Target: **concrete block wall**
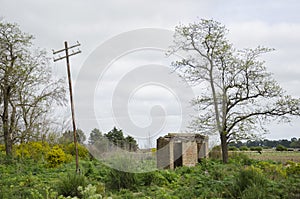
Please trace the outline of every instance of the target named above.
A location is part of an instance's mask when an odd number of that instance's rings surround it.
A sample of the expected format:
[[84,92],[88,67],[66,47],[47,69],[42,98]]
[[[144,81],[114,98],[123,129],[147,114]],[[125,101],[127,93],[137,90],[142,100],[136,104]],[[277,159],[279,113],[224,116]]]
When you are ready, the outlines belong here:
[[198,163],[198,159],[207,157],[208,153],[208,137],[203,136],[199,134],[177,134],[173,133],[157,139],[157,167],[160,169],[173,169],[177,166],[194,166]]
[[183,142],[183,147],[182,153],[183,151],[182,160],[182,165],[187,166],[194,166],[196,165],[198,161],[198,157],[197,144],[194,140],[193,142]]

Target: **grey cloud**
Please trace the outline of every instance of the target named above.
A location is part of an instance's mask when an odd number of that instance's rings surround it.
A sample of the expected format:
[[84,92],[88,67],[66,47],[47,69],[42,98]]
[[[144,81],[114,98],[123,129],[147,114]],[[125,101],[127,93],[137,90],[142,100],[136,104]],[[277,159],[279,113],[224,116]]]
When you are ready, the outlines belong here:
[[[71,59],[72,75],[75,84],[82,84],[83,90],[77,91],[75,102],[76,109],[82,110],[90,106],[86,91],[90,86],[89,80],[93,77],[95,71],[91,71],[78,81],[78,75],[88,56],[101,44],[113,36],[123,32],[144,27],[152,27],[172,29],[180,22],[185,23],[193,22],[200,18],[212,18],[220,21],[230,29],[229,37],[237,47],[254,47],[258,45],[263,45],[276,48],[276,51],[263,57],[266,61],[268,68],[285,88],[295,96],[300,96],[299,81],[300,69],[299,65],[300,25],[300,17],[299,12],[300,4],[298,0],[277,1],[271,0],[262,1],[258,0],[248,1],[231,0],[227,1],[215,0],[210,1],[196,0],[179,1],[173,0],[166,1],[128,0],[116,1],[118,0],[107,1],[89,0],[85,1],[77,0],[66,0],[62,1],[56,0],[39,1],[33,0],[1,0],[0,14],[8,21],[17,22],[23,30],[36,36],[36,44],[43,48],[49,49],[50,56],[50,49],[59,49],[63,47],[63,41],[67,40],[71,43],[79,40],[82,44],[81,49],[83,53]],[[158,56],[154,54],[136,54],[117,61],[109,76],[102,82],[101,89],[96,92],[97,103],[106,103],[105,117],[109,118],[111,99],[106,97],[111,94],[114,85],[126,71],[126,66],[120,70],[121,65],[128,66],[154,63],[168,65],[171,59],[160,61]],[[156,92],[150,89],[147,94],[137,97],[138,106],[133,110],[141,115],[145,109],[137,107],[148,99],[150,104],[158,100],[163,104],[167,104],[165,108],[175,114],[176,104],[168,103],[168,96],[161,96],[162,99],[150,97]],[[90,111],[76,112],[80,126],[88,130],[98,125],[97,120],[89,121],[90,115],[95,113]],[[103,128],[110,130],[113,124],[110,119],[97,118],[102,120]],[[65,63],[61,62],[54,64],[53,68],[64,67],[56,70],[65,76]],[[284,129],[272,128],[272,135],[277,138]],[[288,128],[288,131],[294,131],[294,136],[298,128]],[[171,132],[177,120],[173,119],[173,127],[169,127]]]

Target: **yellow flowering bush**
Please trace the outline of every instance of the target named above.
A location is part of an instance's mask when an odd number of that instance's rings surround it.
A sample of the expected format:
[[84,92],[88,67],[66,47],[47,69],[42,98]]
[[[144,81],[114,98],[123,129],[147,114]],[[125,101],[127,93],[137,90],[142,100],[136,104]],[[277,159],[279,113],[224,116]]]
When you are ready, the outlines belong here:
[[31,158],[35,160],[36,161],[43,160],[45,156],[48,152],[50,149],[50,148],[47,142],[29,142],[27,143],[23,143],[19,145],[15,145],[14,148],[14,154],[16,157],[23,158]]
[[72,158],[69,157],[71,156],[67,154],[63,151],[62,147],[61,149],[58,145],[54,145],[51,150],[47,153],[46,159],[48,163],[48,166],[52,168],[56,167],[63,163],[69,162]]

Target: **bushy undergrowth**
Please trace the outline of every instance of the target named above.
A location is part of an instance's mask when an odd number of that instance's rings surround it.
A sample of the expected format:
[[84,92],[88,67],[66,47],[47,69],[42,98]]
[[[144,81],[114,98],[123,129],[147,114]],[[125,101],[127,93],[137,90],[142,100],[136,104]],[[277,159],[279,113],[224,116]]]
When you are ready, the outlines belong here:
[[81,175],[75,174],[75,166],[74,161],[69,163],[62,163],[60,166],[52,168],[46,166],[48,162],[38,161],[33,158],[13,158],[8,160],[5,156],[0,154],[0,198],[46,198],[50,199],[71,197],[86,198],[155,198],[239,198],[247,199],[254,198],[300,198],[300,164],[290,161],[285,164],[277,163],[269,161],[263,161],[253,160],[244,154],[240,153],[231,153],[229,164],[222,164],[220,160],[203,159],[196,167],[179,167],[174,170],[160,170],[144,173],[130,173],[123,171],[113,169],[95,160],[80,159],[80,163]]
[[78,187],[82,187],[85,188],[86,184],[86,180],[85,176],[72,172],[73,173],[68,173],[59,180],[56,185],[56,189],[59,195],[75,197],[75,196],[80,197],[82,197],[81,192],[82,191],[78,189]]
[[[81,144],[77,144],[78,151],[78,155],[80,158],[87,159],[89,158],[89,153],[87,149],[82,145]],[[72,154],[70,155],[75,156],[76,152],[74,143],[69,143],[71,144],[67,144],[64,148],[64,149],[67,154]]]

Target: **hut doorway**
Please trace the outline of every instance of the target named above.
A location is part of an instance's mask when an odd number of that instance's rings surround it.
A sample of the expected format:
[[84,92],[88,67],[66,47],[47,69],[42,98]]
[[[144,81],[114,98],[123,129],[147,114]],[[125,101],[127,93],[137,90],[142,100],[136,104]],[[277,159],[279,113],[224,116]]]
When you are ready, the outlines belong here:
[[178,142],[180,143],[174,143],[173,148],[174,146],[173,151],[173,152],[174,158],[173,156],[174,164],[174,168],[179,167],[181,167],[183,165],[182,158],[182,142]]

